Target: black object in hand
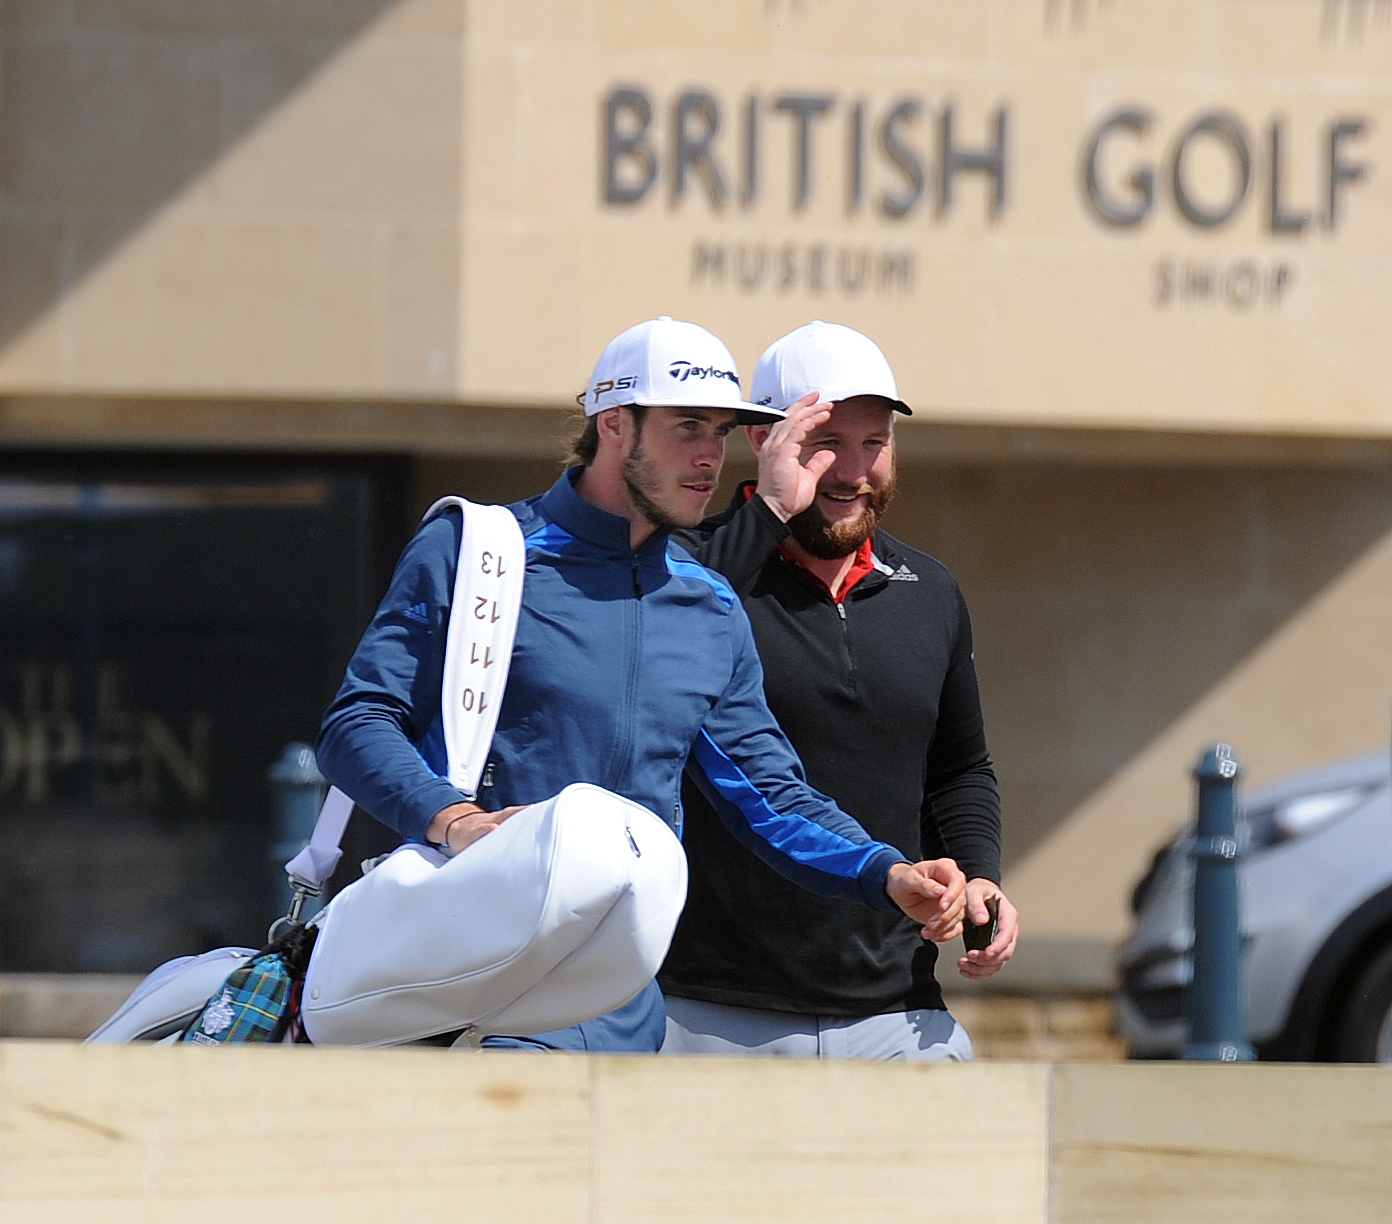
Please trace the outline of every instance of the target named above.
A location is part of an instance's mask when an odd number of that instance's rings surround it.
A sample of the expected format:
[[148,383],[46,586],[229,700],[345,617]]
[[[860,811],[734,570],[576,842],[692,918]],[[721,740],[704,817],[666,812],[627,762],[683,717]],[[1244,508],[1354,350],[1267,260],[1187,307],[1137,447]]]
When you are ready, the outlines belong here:
[[986,949],[995,938],[998,927],[999,901],[998,895],[992,895],[986,899],[984,903],[989,915],[988,921],[979,925],[974,923],[968,918],[964,918],[962,937],[967,951]]

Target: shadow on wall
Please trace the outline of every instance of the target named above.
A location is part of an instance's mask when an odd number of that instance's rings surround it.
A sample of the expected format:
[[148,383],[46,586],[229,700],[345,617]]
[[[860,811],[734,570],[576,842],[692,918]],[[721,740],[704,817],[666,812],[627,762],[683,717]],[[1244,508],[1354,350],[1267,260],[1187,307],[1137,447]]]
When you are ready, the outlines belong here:
[[349,45],[397,0],[336,0],[332,3],[270,4],[262,0],[222,0],[212,4],[155,0],[24,0],[0,5],[0,268],[0,348],[56,304],[161,208]]
[[1013,465],[989,467],[906,467],[887,528],[945,561],[959,577],[971,606],[988,729],[1008,810],[1005,863],[1016,864],[1083,802],[1392,530],[1392,475],[1384,471],[1177,469]]

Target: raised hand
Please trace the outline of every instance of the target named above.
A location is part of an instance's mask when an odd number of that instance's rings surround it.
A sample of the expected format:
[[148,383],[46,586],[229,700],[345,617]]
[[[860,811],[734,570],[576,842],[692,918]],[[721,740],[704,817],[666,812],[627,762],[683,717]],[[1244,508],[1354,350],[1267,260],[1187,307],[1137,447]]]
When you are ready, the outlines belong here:
[[757,492],[780,519],[786,521],[812,504],[819,480],[835,460],[834,452],[820,449],[804,457],[804,444],[809,433],[829,419],[832,408],[831,402],[818,403],[816,392],[804,396],[788,408],[786,417],[773,426],[751,426],[748,431],[751,443],[757,455],[759,471]]

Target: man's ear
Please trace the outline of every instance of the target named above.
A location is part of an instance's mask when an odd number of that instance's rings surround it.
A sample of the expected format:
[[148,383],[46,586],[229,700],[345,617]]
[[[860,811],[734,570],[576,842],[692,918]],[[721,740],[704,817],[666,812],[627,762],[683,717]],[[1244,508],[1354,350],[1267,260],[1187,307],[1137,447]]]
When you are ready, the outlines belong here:
[[623,409],[615,407],[603,410],[595,416],[595,420],[597,432],[601,439],[621,440],[623,436]]
[[747,436],[756,455],[760,452],[766,442],[772,427],[768,425],[750,425],[745,427]]

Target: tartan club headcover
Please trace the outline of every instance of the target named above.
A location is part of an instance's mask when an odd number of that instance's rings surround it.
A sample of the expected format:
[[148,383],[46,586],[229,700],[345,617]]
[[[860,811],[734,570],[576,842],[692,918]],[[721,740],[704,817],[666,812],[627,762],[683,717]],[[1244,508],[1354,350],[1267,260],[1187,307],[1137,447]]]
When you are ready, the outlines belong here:
[[245,1042],[277,1042],[283,1037],[290,1020],[294,981],[279,952],[271,952],[258,956],[232,973],[215,996],[209,1000],[198,1018],[183,1035],[182,1041],[211,1045]]

